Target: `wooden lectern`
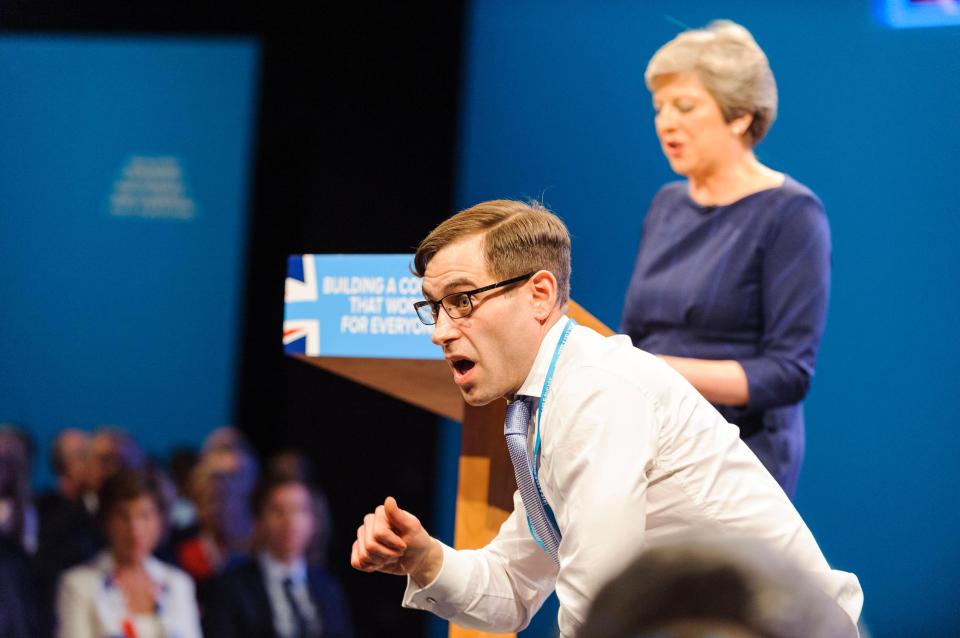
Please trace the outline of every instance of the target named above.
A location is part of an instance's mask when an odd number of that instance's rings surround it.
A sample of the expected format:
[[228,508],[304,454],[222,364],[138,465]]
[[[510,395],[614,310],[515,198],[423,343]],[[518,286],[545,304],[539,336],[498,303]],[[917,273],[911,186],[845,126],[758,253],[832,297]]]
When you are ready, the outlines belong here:
[[[454,543],[456,548],[480,548],[492,539],[513,509],[513,496],[516,486],[513,469],[506,450],[502,432],[506,403],[499,400],[480,408],[466,405],[453,381],[448,364],[442,359],[415,359],[292,355],[309,363],[444,417],[463,423],[459,470]],[[579,305],[571,301],[569,315],[579,323],[606,335],[614,333]],[[477,638],[494,634],[460,628],[450,624],[450,638]]]

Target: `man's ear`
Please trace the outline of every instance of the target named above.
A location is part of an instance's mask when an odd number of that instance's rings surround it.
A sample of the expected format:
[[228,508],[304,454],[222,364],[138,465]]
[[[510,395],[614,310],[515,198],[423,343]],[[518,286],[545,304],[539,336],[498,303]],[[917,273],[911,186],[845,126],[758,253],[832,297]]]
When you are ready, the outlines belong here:
[[555,308],[557,299],[557,281],[555,277],[551,272],[544,270],[540,270],[533,275],[529,281],[532,294],[532,305],[535,317],[541,322],[546,320]]

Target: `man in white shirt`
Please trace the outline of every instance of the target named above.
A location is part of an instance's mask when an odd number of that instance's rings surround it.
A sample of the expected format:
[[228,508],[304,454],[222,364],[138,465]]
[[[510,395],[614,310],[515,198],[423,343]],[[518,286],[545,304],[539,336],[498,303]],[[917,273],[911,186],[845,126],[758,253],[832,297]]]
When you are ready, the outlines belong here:
[[[856,576],[830,568],[805,524],[778,485],[715,409],[663,361],[633,347],[627,336],[604,337],[565,318],[569,292],[570,242],[564,223],[540,205],[501,200],[479,204],[444,221],[419,245],[414,263],[426,300],[416,305],[422,321],[436,324],[432,341],[441,347],[466,403],[480,406],[501,398],[532,405],[527,446],[539,499],[515,494],[514,511],[488,546],[474,551],[455,551],[430,536],[417,519],[390,498],[363,519],[350,559],[356,569],[408,575],[404,606],[429,610],[461,626],[496,632],[516,631],[525,627],[554,588],[560,601],[559,626],[562,637],[574,637],[600,587],[648,545],[698,534],[767,544],[810,573],[850,617],[850,636],[857,636],[855,625],[863,600]],[[558,546],[539,532],[546,511]]]

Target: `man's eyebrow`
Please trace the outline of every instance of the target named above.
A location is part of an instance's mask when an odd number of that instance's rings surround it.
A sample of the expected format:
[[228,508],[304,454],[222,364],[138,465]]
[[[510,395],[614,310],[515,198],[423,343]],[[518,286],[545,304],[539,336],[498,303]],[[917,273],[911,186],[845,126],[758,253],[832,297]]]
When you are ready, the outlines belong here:
[[[440,297],[455,291],[454,289],[461,288],[471,289],[476,287],[476,284],[470,278],[462,277],[447,282],[441,290],[441,294]],[[422,285],[421,289],[424,298],[430,301],[438,301],[440,298],[433,298]]]

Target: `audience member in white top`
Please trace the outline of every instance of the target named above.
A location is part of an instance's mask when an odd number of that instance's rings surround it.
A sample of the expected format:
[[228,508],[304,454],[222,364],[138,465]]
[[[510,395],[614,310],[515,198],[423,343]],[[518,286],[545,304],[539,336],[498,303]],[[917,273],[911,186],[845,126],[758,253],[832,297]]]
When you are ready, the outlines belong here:
[[89,563],[68,570],[61,579],[57,598],[58,638],[110,638],[134,635],[138,638],[202,638],[193,584],[185,573],[156,559],[151,555],[161,537],[163,502],[156,483],[149,475],[134,470],[124,469],[105,480],[99,492],[99,515],[109,547]]

